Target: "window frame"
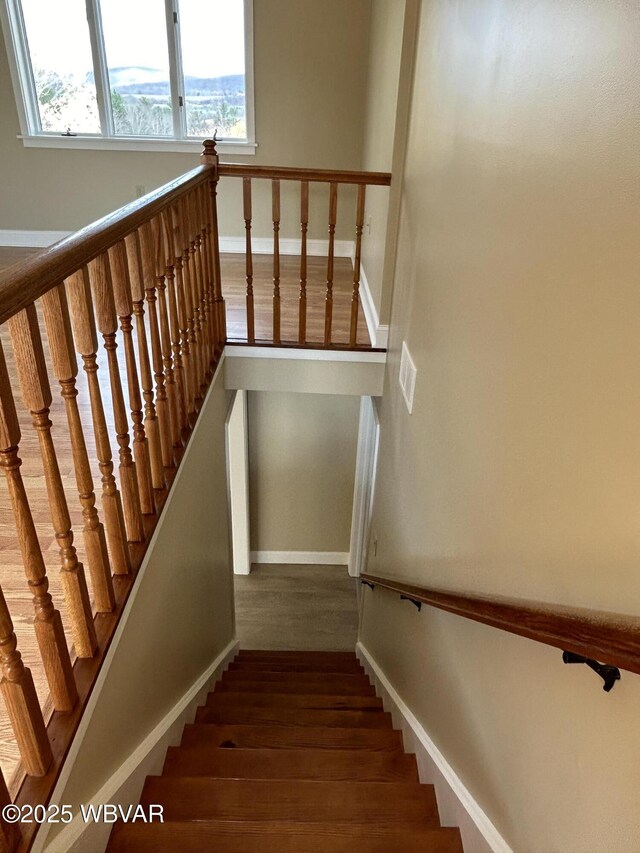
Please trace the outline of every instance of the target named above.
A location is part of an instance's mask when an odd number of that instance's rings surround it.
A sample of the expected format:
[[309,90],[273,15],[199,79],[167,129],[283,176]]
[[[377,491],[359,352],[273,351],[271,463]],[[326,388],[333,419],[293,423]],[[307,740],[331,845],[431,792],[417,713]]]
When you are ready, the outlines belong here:
[[[98,7],[99,0],[86,0],[87,14],[99,113],[103,133],[66,136],[42,131],[33,74],[21,4],[18,0],[0,0],[0,15],[21,131],[18,137],[26,148],[39,148],[173,152],[196,153],[201,149],[201,139],[186,137],[186,107],[179,105],[182,56],[178,46],[177,34],[180,23],[174,19],[177,12],[177,0],[164,0],[166,16],[169,54],[171,99],[174,122],[174,136],[163,138],[115,135],[111,110],[107,109],[108,75]],[[253,16],[253,0],[243,0],[244,6],[245,89],[247,140],[218,140],[219,153],[253,155],[257,147],[255,139]]]

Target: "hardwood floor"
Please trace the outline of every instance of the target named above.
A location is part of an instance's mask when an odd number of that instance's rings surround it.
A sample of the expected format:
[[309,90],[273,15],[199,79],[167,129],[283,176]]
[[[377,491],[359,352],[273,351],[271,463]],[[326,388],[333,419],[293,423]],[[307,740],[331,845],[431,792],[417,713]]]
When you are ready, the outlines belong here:
[[351,578],[345,566],[328,566],[254,565],[249,576],[235,575],[236,629],[242,647],[289,650],[340,650],[353,651],[357,637],[358,616],[355,579]]
[[[354,648],[357,620],[354,583],[343,570],[328,567],[304,568],[262,567],[253,575],[237,585],[238,626],[245,644],[267,648]],[[22,436],[20,452],[24,482],[47,569],[54,605],[60,610],[65,628],[68,622],[61,581],[58,545],[53,531],[38,442],[29,412],[23,407],[8,329],[3,325],[0,335],[18,411]],[[33,629],[33,603],[25,575],[4,476],[0,478],[0,584],[12,615],[18,646],[26,666],[31,669],[39,699],[46,711],[48,704],[48,689]],[[84,563],[90,595],[92,592],[82,533],[82,517],[75,479],[70,438],[62,396],[49,368],[53,399],[50,416],[57,457],[71,518],[79,560]],[[222,270],[230,339],[246,336],[244,255],[223,255]],[[298,258],[281,257],[282,339],[298,339]],[[324,305],[326,258],[309,258],[308,307],[308,340],[321,342],[324,328]],[[272,257],[254,255],[254,281],[257,337],[271,334]],[[349,259],[337,259],[334,292],[334,336],[337,341],[348,342],[352,267]],[[101,477],[97,464],[86,377],[79,361],[79,406],[92,472],[99,513]],[[8,722],[0,703],[0,765],[11,788],[20,774],[19,754]],[[115,436],[106,363],[103,349],[99,358],[99,373],[110,436]],[[20,262],[38,249],[0,247],[0,269]],[[360,316],[358,344],[369,346],[366,325]],[[121,364],[121,378],[125,383],[124,354],[120,332],[117,349]],[[40,325],[46,357],[49,361],[47,338],[41,316]],[[259,611],[269,600],[273,620]],[[111,442],[117,478],[117,447],[114,437]],[[276,625],[287,625],[287,645]],[[315,624],[310,619],[311,612],[324,614]],[[263,578],[267,586],[256,587]],[[71,648],[71,637],[67,629],[67,640]]]

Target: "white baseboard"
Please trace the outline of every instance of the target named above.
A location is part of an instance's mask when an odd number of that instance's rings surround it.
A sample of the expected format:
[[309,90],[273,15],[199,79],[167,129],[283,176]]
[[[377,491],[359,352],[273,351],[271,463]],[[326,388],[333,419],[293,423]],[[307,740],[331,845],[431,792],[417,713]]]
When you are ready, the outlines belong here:
[[[109,803],[125,806],[138,804],[146,775],[161,773],[168,746],[179,744],[185,724],[193,721],[197,707],[202,704],[213,685],[220,678],[230,659],[234,657],[239,643],[234,639],[216,658],[165,716],[136,748],[127,759],[85,806]],[[106,847],[113,824],[83,822],[79,814],[48,844],[39,837],[31,850],[36,851],[43,850],[47,853],[102,853]]]
[[386,349],[388,344],[389,326],[380,324],[377,312],[370,289],[367,277],[363,266],[361,264],[360,287],[360,301],[372,344],[374,347]]
[[[236,253],[245,254],[245,237],[219,236],[220,251],[224,253]],[[273,254],[273,237],[252,237],[252,254]],[[279,247],[281,255],[300,255],[301,249],[301,240],[297,238],[280,238]],[[307,252],[309,256],[328,257],[328,240],[316,240],[308,239],[307,244]],[[348,241],[336,240],[334,244],[334,256],[342,258],[352,258],[354,250],[354,241]]]
[[514,853],[507,843],[415,716],[397,692],[373,657],[363,644],[358,642],[356,646],[356,653],[365,670],[375,684],[386,710],[391,711],[395,727],[402,729],[406,752],[415,752],[421,782],[434,784],[436,792],[442,826],[459,826],[465,853]]
[[251,562],[261,564],[288,564],[311,565],[315,564],[322,565],[348,565],[349,557],[349,552],[326,552],[304,551],[251,551]]
[[30,247],[41,248],[49,246],[58,241],[68,236],[73,232],[67,231],[43,231],[21,230],[0,230],[0,246],[8,247]]

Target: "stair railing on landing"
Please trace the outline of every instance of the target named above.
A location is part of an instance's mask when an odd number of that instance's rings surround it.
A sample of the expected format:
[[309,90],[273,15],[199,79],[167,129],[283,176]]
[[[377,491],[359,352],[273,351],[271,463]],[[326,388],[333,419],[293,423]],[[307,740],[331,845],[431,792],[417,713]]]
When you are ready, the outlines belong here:
[[[424,604],[515,634],[562,649],[564,663],[586,663],[604,679],[603,689],[609,692],[620,678],[619,668],[640,674],[640,618],[615,613],[512,598],[475,595],[415,585],[391,578],[385,578],[363,573],[359,580],[374,592],[378,588],[393,592],[417,605]],[[599,664],[597,660],[605,660],[607,664]]]
[[[0,274],[0,461],[8,491],[1,495],[3,568],[0,572],[0,689],[21,762],[9,783],[17,807],[47,804],[170,489],[227,338],[218,231],[217,186],[221,174],[243,176],[246,213],[253,177],[271,177],[275,212],[280,178],[301,180],[305,199],[309,181],[330,182],[334,231],[338,182],[359,184],[356,256],[351,321],[351,341],[358,321],[360,252],[365,184],[389,184],[389,175],[219,165],[214,140],[205,142],[201,166]],[[14,630],[16,600],[26,587],[32,597],[34,635],[50,696],[41,706],[30,668],[25,665]],[[0,816],[0,850],[29,850],[38,822],[16,826]],[[50,591],[46,564],[51,561],[52,532],[59,549],[61,612],[56,582]],[[331,288],[328,282],[323,346],[333,346]],[[279,343],[279,302],[274,298],[274,342]],[[11,801],[0,771],[0,807]],[[71,495],[63,476],[72,467],[76,485]],[[8,566],[21,563],[25,574],[21,582]],[[81,518],[82,538],[77,544],[73,520]],[[305,343],[305,310],[300,311],[301,342]],[[94,481],[101,487],[98,509]],[[28,460],[26,477],[19,454]],[[84,370],[78,379],[78,355]],[[328,264],[333,264],[332,236]],[[279,256],[276,229],[274,256]],[[49,535],[45,548],[38,537]]]

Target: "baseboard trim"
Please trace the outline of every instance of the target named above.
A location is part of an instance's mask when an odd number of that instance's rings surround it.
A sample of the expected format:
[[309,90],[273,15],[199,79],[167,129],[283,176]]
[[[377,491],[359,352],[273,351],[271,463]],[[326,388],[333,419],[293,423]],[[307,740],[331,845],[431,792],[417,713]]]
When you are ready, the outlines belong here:
[[[244,254],[246,247],[245,237],[219,236],[220,251],[224,253],[233,253]],[[301,240],[297,238],[280,238],[279,249],[281,255],[300,255],[301,249]],[[273,237],[252,237],[252,253],[257,254],[273,254]],[[307,244],[307,255],[312,256],[328,257],[328,240],[320,240],[308,239]],[[342,258],[352,258],[354,250],[354,241],[336,240],[334,244],[334,256]]]
[[361,264],[360,277],[360,301],[369,334],[373,347],[386,349],[388,344],[389,326],[380,324],[378,315],[370,289],[366,273],[363,266]]
[[[179,743],[185,723],[194,719],[196,710],[235,654],[239,644],[234,638],[204,671],[189,689],[136,748],[127,759],[85,806],[109,803],[124,805],[137,804],[146,776],[161,771],[168,746],[174,743]],[[108,824],[84,823],[79,813],[48,845],[34,843],[33,851],[45,849],[47,853],[78,853],[89,850],[98,852],[105,849],[112,826]]]
[[22,230],[6,230],[0,230],[0,246],[7,247],[15,247],[40,248],[47,247],[73,233],[69,231],[44,231]]
[[288,564],[311,565],[317,564],[322,565],[348,565],[349,557],[349,552],[327,552],[305,551],[251,551],[251,562],[261,564]]
[[[416,752],[421,781],[435,784],[443,825],[457,825],[460,829],[465,853],[489,850],[495,853],[514,853],[510,847],[415,716],[394,688],[375,659],[362,643],[358,641],[355,652],[367,673],[374,681],[386,709],[392,712],[394,723],[402,728],[405,741],[405,749]],[[447,810],[455,813],[455,819],[445,822],[441,802],[446,800],[450,803],[453,796],[457,802],[458,808]],[[435,773],[424,773],[425,766],[435,769]]]

